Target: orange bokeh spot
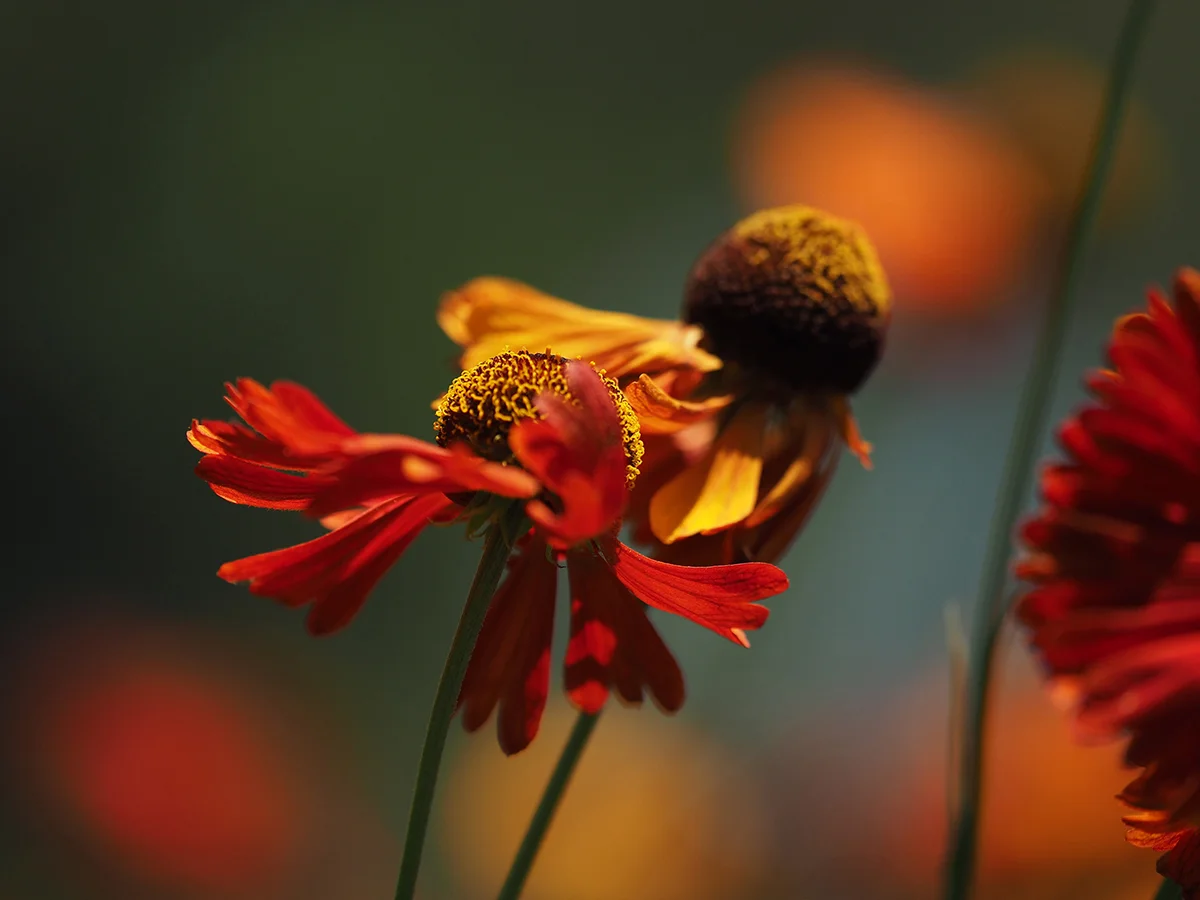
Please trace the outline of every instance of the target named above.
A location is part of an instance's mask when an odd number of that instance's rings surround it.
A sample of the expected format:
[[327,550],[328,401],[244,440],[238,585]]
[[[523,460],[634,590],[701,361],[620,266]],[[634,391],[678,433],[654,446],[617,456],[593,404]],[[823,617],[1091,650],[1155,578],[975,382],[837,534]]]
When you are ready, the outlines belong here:
[[741,109],[734,135],[734,176],[744,200],[753,208],[803,202],[859,222],[873,240],[900,302],[898,308],[945,314],[975,309],[994,301],[1022,270],[1046,192],[1038,172],[1000,130],[948,100],[889,76],[846,66],[792,66],[770,74],[751,89]]
[[31,730],[25,735],[35,756],[36,795],[50,802],[53,815],[95,847],[100,858],[144,881],[242,895],[273,888],[293,870],[308,820],[295,770],[286,760],[287,746],[271,731],[269,706],[248,701],[251,692],[169,646],[108,632],[70,639],[70,654],[57,654],[63,647],[47,648],[26,688]]
[[[809,847],[799,842],[784,865],[794,871],[792,888],[798,897],[815,884],[834,883],[843,896],[935,896],[947,845],[948,691],[945,671],[939,668],[894,691],[868,718],[852,705],[798,720],[794,735],[776,750],[770,774],[785,826],[820,842]],[[1082,746],[1074,742],[1068,721],[1045,694],[1028,656],[1012,658],[996,682],[988,737],[984,807],[979,835],[978,894],[981,900],[1053,900],[1067,896],[1106,900],[1152,896],[1156,879],[1152,858],[1125,843],[1121,806],[1114,796],[1130,778],[1120,766],[1120,745]],[[820,831],[800,831],[820,822]]]

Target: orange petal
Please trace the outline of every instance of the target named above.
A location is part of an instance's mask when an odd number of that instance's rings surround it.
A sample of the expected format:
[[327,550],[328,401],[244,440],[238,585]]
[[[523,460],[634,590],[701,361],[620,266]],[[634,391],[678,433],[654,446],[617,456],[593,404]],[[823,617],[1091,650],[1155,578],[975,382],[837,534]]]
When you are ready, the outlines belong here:
[[627,314],[591,310],[545,294],[517,281],[483,276],[444,296],[438,311],[438,323],[447,335],[465,349],[460,364],[465,369],[508,349],[551,350],[560,356],[593,362],[614,378],[667,370],[679,365],[707,372],[720,368],[720,360],[698,348],[701,330],[675,321],[650,319]]
[[870,455],[873,449],[871,444],[862,439],[855,419],[852,413],[848,399],[844,397],[837,397],[832,400],[831,409],[838,423],[841,435],[847,447],[865,469],[873,469]]
[[756,503],[763,462],[763,444],[769,408],[764,404],[749,403],[739,409],[721,432],[705,457],[679,474],[656,493],[650,504],[650,525],[655,537],[667,544],[692,535],[715,532],[740,522],[753,511]]
[[774,562],[780,559],[803,527],[822,496],[836,469],[838,458],[836,452],[827,460],[826,464],[813,473],[774,515],[739,537],[739,548],[744,557],[751,560]]
[[644,374],[625,388],[625,394],[638,417],[643,434],[666,434],[676,432],[696,423],[710,419],[732,402],[733,395],[718,396],[701,401],[685,401],[673,397],[648,375]]
[[754,510],[744,523],[746,527],[755,527],[776,515],[792,501],[812,478],[818,476],[825,466],[834,438],[829,417],[822,411],[806,410],[796,413],[797,419],[790,424],[791,429],[801,437],[783,452],[796,453],[779,478],[759,501]]

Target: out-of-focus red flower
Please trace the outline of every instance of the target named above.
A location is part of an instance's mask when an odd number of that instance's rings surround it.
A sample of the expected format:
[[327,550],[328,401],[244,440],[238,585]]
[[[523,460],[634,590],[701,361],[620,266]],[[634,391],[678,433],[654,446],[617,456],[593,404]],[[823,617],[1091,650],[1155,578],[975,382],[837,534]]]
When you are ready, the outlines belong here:
[[507,580],[493,598],[459,698],[468,730],[480,727],[498,706],[500,746],[509,754],[525,748],[536,733],[547,695],[557,561],[566,561],[572,579],[571,638],[567,654],[566,686],[570,699],[586,712],[599,711],[613,687],[625,702],[638,703],[646,686],[662,708],[673,712],[683,703],[683,675],[647,618],[644,603],[683,616],[745,646],[745,631],[760,628],[769,612],[756,602],[786,590],[787,578],[775,567],[764,563],[688,568],[648,559],[620,543],[615,536],[643,452],[637,419],[616,382],[598,375],[591,366],[549,354],[522,351],[490,357],[459,376],[438,405],[436,429],[440,447],[405,436],[357,434],[302,387],[282,382],[269,389],[245,379],[230,387],[227,399],[250,427],[210,421],[194,422],[188,439],[206,455],[196,470],[225,499],[252,506],[298,510],[323,520],[333,530],[308,543],[224,564],[218,574],[230,582],[249,581],[251,591],[296,606],[312,603],[307,626],[319,635],[347,625],[378,580],[427,524],[496,518],[498,504],[522,500],[533,526],[519,541]]
[[858,222],[873,239],[903,310],[943,316],[973,312],[998,300],[1026,265],[1046,193],[1040,173],[1001,128],[948,97],[872,69],[836,62],[787,66],[769,74],[753,86],[744,101],[733,132],[733,175],[749,207],[807,202]]
[[295,877],[318,822],[300,758],[280,725],[278,711],[249,685],[194,658],[186,643],[162,633],[80,628],[46,642],[21,672],[21,768],[31,775],[22,786],[30,800],[46,810],[57,833],[64,833],[112,871],[185,897],[188,891],[214,892],[227,897],[280,896]]
[[491,278],[476,279],[444,297],[438,320],[448,335],[463,347],[464,365],[498,345],[569,347],[583,359],[604,364],[622,386],[645,434],[653,439],[647,461],[652,476],[637,488],[629,511],[640,540],[654,543],[657,558],[689,561],[778,560],[808,520],[833,475],[843,447],[869,467],[871,446],[859,435],[849,398],[864,384],[881,357],[891,316],[891,290],[870,242],[858,225],[804,205],[760,210],[721,234],[698,258],[685,283],[682,322],[665,322],[583,308],[510,281]]
[[1074,705],[1074,724],[1081,735],[1095,740],[1129,736],[1125,760],[1143,771],[1120,796],[1135,811],[1126,817],[1131,842],[1165,852],[1158,869],[1183,885],[1188,899],[1200,896],[1200,637],[1200,273],[1184,269],[1175,278],[1173,306],[1156,291],[1151,293],[1147,310],[1119,319],[1108,351],[1113,370],[1096,373],[1087,383],[1097,399],[1063,424],[1059,437],[1069,459],[1046,467],[1041,477],[1044,508],[1022,528],[1029,554],[1018,564],[1018,574],[1035,585],[1020,600],[1017,611],[1059,694]]

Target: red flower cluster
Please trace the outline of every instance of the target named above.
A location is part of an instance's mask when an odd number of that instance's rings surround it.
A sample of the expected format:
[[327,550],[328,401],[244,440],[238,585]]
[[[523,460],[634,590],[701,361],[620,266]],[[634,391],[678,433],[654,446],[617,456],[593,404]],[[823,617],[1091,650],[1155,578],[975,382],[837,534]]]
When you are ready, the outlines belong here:
[[1143,770],[1120,796],[1134,811],[1125,818],[1130,842],[1164,852],[1158,870],[1183,886],[1186,898],[1200,898],[1200,273],[1184,269],[1175,278],[1173,306],[1157,292],[1151,292],[1148,309],[1118,321],[1108,350],[1113,369],[1095,374],[1087,383],[1097,399],[1065,423],[1059,436],[1069,461],[1049,466],[1042,475],[1043,510],[1022,529],[1030,554],[1018,564],[1018,574],[1036,585],[1019,600],[1018,612],[1056,687],[1075,704],[1075,721],[1081,733],[1094,738],[1130,737],[1125,761]]
[[[510,754],[526,747],[537,731],[549,689],[549,662],[558,562],[566,561],[571,585],[571,638],[566,654],[566,689],[571,700],[583,711],[598,712],[613,688],[625,702],[640,702],[645,687],[665,711],[678,710],[685,696],[679,667],[646,616],[645,604],[682,616],[743,645],[746,631],[762,626],[769,612],[756,602],[786,590],[788,580],[778,568],[762,563],[690,568],[648,559],[615,538],[641,449],[635,418],[620,406],[624,396],[586,364],[525,352],[500,354],[464,373],[447,394],[470,399],[456,410],[442,405],[439,434],[466,436],[445,448],[404,436],[357,433],[299,385],[277,381],[270,389],[246,378],[228,387],[226,399],[247,425],[194,421],[188,439],[206,455],[196,469],[220,497],[244,505],[300,511],[332,528],[327,534],[303,544],[226,563],[217,573],[229,582],[249,581],[251,591],[293,606],[311,605],[307,626],[315,635],[334,631],[349,623],[377,582],[425,527],[493,513],[498,505],[521,501],[532,526],[519,538],[507,578],[492,601],[459,698],[467,729],[479,728],[498,706],[500,745]],[[488,417],[478,411],[495,408],[504,413]]]

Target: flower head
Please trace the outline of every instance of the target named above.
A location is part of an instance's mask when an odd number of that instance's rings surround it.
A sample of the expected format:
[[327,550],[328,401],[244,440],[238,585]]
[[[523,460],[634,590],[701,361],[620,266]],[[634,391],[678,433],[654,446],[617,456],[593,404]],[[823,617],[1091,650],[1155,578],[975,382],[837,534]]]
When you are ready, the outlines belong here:
[[572,586],[572,638],[567,654],[567,692],[582,709],[599,710],[613,687],[625,701],[637,702],[645,685],[666,711],[676,710],[683,701],[682,675],[645,614],[645,603],[685,617],[743,645],[746,631],[762,626],[768,612],[756,602],[786,589],[786,577],[772,565],[752,564],[692,569],[646,559],[618,542],[615,535],[643,454],[638,422],[618,385],[589,366],[546,353],[498,353],[459,375],[436,409],[435,445],[406,436],[357,433],[302,387],[282,381],[268,389],[246,378],[227,388],[227,399],[247,425],[194,420],[188,440],[206,455],[196,469],[219,496],[239,504],[300,511],[331,528],[327,534],[299,545],[227,563],[217,573],[228,582],[249,581],[251,591],[293,606],[311,605],[307,627],[316,635],[346,626],[372,589],[426,526],[467,520],[492,524],[512,502],[522,502],[529,526],[519,538],[508,578],[492,600],[461,694],[466,726],[477,728],[499,704],[501,743],[509,753],[523,748],[535,735],[547,694],[557,561],[567,562]]
[[735,225],[704,252],[687,279],[682,322],[671,323],[585,309],[506,281],[479,279],[445,298],[439,320],[449,336],[464,347],[464,365],[499,346],[542,346],[601,365],[622,384],[647,440],[646,473],[630,507],[640,538],[658,543],[658,556],[777,560],[805,523],[831,477],[843,444],[869,466],[869,446],[860,438],[846,397],[861,386],[879,360],[890,315],[891,292],[871,246],[857,226],[805,206],[763,210]]
[[1144,770],[1120,796],[1134,810],[1126,819],[1130,842],[1164,852],[1158,869],[1184,886],[1186,898],[1200,897],[1200,700],[1200,273],[1183,269],[1175,279],[1173,308],[1158,292],[1152,292],[1147,310],[1119,319],[1108,351],[1113,368],[1088,379],[1096,400],[1066,422],[1059,433],[1069,461],[1049,466],[1042,475],[1043,509],[1023,527],[1023,538],[1030,552],[1018,565],[1018,574],[1035,585],[1020,600],[1017,610],[1061,697],[1073,703],[1076,728],[1088,738],[1129,737],[1125,761]]

